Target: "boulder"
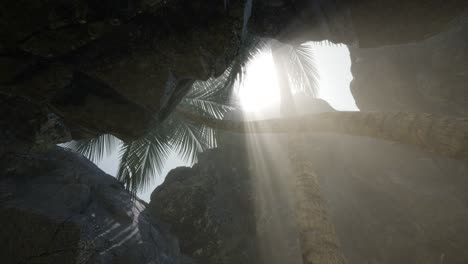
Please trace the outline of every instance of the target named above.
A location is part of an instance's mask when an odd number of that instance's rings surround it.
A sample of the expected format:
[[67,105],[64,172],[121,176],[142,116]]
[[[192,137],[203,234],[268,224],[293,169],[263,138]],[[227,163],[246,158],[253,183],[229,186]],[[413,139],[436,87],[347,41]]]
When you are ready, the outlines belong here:
[[0,160],[0,204],[2,232],[0,247],[0,256],[4,264],[23,263],[80,263],[87,264],[96,263],[175,264],[190,263],[190,260],[180,253],[177,239],[168,232],[165,224],[150,216],[144,202],[134,199],[114,177],[106,174],[82,156],[56,146],[45,153],[24,155],[19,153],[9,153]]
[[251,186],[246,168],[241,166],[237,167],[237,161],[243,160],[241,156],[234,152],[231,158],[219,149],[214,149],[199,156],[199,163],[192,168],[181,167],[173,170],[166,177],[164,183],[153,192],[151,196],[150,211],[154,217],[170,224],[170,231],[180,239],[181,251],[192,258],[197,263],[259,263],[258,257],[255,253],[257,248],[255,236],[256,232],[253,202],[253,197],[249,191]]

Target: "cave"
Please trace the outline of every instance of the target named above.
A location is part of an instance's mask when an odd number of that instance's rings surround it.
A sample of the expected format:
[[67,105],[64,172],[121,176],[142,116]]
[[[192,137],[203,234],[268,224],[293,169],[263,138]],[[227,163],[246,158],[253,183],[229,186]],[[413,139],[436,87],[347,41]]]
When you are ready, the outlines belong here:
[[[193,1],[175,0],[63,1],[7,0],[0,3],[0,161],[1,263],[117,263],[194,264],[285,263],[292,264],[393,263],[468,263],[468,2],[461,0],[330,0],[255,0]],[[323,96],[332,89],[322,84],[311,52],[337,54],[340,47],[346,60],[330,62],[329,78],[341,88],[332,96]],[[262,71],[266,72],[264,78],[250,85],[262,88],[256,97],[249,93],[239,97],[239,90]],[[168,171],[160,171],[174,150],[188,163]],[[333,96],[343,96],[345,90],[353,104],[349,108],[334,105]],[[114,172],[105,172],[99,162],[112,151]],[[256,72],[248,67],[263,52],[269,56]],[[346,63],[350,80],[336,73]],[[255,107],[270,100],[277,100],[260,111]],[[258,113],[254,114],[244,110],[248,105]],[[154,175],[162,177],[154,183]]]

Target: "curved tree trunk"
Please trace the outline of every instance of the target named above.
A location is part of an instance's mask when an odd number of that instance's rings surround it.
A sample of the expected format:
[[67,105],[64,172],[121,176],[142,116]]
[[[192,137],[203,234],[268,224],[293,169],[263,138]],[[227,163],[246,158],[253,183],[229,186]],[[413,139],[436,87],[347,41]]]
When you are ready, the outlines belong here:
[[321,193],[321,189],[317,175],[307,154],[304,149],[305,136],[301,134],[288,136],[289,158],[294,179],[294,200],[296,219],[298,228],[303,264],[313,264],[317,263],[324,264],[342,264],[346,263],[341,251],[338,238],[333,224],[329,216],[327,204]]
[[213,119],[197,115],[185,110],[177,109],[189,121],[201,123],[212,128],[241,133],[254,133],[325,132],[339,133],[358,136],[364,136],[387,140],[405,144],[417,146],[425,150],[463,161],[468,164],[468,118],[460,118],[424,113],[394,112],[329,112],[291,117],[286,119],[274,119],[259,121],[249,121],[243,122]]
[[[303,264],[323,263],[324,264],[341,264],[345,263],[343,255],[341,253],[337,236],[334,227],[329,218],[326,202],[321,193],[318,177],[305,152],[304,145],[306,139],[302,133],[296,134],[292,133],[288,133],[288,155],[292,170],[294,200],[293,200],[302,259]],[[282,58],[284,49],[278,48],[272,51],[273,60],[275,65],[280,91],[281,105],[280,111],[282,116],[286,118],[296,115],[296,110],[286,71],[283,67],[288,67],[283,62]]]

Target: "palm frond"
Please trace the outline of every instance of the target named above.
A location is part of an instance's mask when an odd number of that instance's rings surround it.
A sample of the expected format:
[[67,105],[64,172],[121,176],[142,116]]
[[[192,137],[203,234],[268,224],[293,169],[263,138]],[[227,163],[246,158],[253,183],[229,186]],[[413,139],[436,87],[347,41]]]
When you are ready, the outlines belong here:
[[223,117],[226,112],[229,111],[235,107],[231,100],[232,96],[230,92],[226,93],[225,89],[224,84],[222,80],[216,79],[211,79],[205,82],[197,82],[193,85],[192,89],[181,101],[180,106],[185,108],[189,108],[193,110],[219,119]]
[[[104,135],[97,138],[85,141],[76,141],[68,143],[67,147],[84,154],[94,162],[98,162],[104,156],[120,145],[120,162],[117,177],[133,195],[151,185],[155,176],[161,172],[170,152],[175,151],[187,162],[195,162],[198,153],[208,148],[216,146],[216,131],[202,124],[187,121],[183,115],[178,114],[177,110],[172,113],[161,123],[151,129],[143,138],[129,142],[122,143],[114,137],[109,135]],[[228,69],[220,76],[204,82],[197,81],[193,84],[191,89],[181,101],[177,107],[194,113],[198,115],[218,119],[222,119],[226,113],[232,110],[236,105],[231,99],[232,90],[236,83],[242,82],[245,77],[246,65],[259,53],[271,48],[270,41],[248,37],[244,42],[238,57]],[[298,47],[288,46],[288,52],[281,60],[285,67],[289,82],[295,91],[307,92],[315,95],[318,87],[318,74],[314,64],[314,59],[311,47],[306,45]]]
[[222,119],[224,116],[226,112],[230,111],[233,107],[212,101],[207,100],[202,98],[196,98],[192,99],[186,99],[187,102],[185,104],[191,108],[197,109],[197,112],[200,112],[204,115],[208,115],[214,117],[212,118]]
[[183,119],[179,117],[177,113],[175,113],[170,116],[165,124],[168,129],[172,133],[169,142],[171,149],[175,151],[184,161],[188,163],[192,163],[196,161],[197,154],[207,148],[208,143],[205,139],[204,134],[204,130],[201,125],[196,124],[187,122]]
[[304,43],[303,45],[318,45],[324,47],[322,46],[331,47],[340,47],[345,45],[341,43],[335,43],[328,40],[324,40],[322,41],[312,41]]
[[[204,82],[195,82],[192,88],[182,100],[178,107],[182,108],[186,111],[190,111],[202,116],[218,119],[223,119],[226,113],[234,109],[237,105],[232,103],[232,89],[227,89],[225,83],[230,73],[226,73],[219,77],[210,79]],[[166,125],[173,126],[167,130],[173,131],[172,135],[171,144],[186,162],[194,162],[198,153],[208,148],[216,147],[216,131],[201,124],[187,122],[182,115],[174,113]]]
[[246,74],[246,70],[248,63],[255,59],[258,54],[268,49],[270,45],[270,41],[266,39],[256,37],[248,34],[242,43],[238,55],[229,68],[224,72],[228,74],[224,81],[224,85],[230,90],[237,83],[241,83],[245,80]]
[[116,176],[118,180],[124,183],[126,188],[134,194],[138,191],[144,190],[148,187],[151,186],[156,175],[160,174],[168,157],[171,150],[168,133],[162,129],[152,129],[144,138],[130,142],[127,142],[122,145],[120,153],[120,162],[117,174]]
[[[217,147],[216,136],[217,131],[200,123],[189,122],[185,117],[176,112],[171,116],[170,125],[170,131],[173,132],[170,140],[171,146],[175,152],[179,154],[187,163],[194,163],[197,159],[197,154],[207,149]],[[201,107],[191,105],[181,106],[184,111],[188,111],[198,114],[196,115],[217,119],[223,119],[224,115],[233,108],[229,108],[223,105],[218,105],[214,103],[212,104],[206,104],[210,107],[206,110]]]
[[315,64],[313,46],[308,43],[298,46],[294,46],[275,43],[276,47],[272,51],[277,68],[284,72],[277,74],[283,74],[285,75],[292,93],[294,94],[301,93],[314,97],[318,95],[319,79],[319,74]]
[[313,48],[311,45],[302,45],[298,47],[291,46],[289,54],[290,62],[289,60],[288,74],[292,89],[294,93],[304,93],[315,97],[318,92],[319,76],[318,71],[316,67]]
[[103,157],[109,155],[118,147],[121,142],[120,140],[112,135],[108,134],[105,134],[98,137],[92,139],[82,140],[76,140],[66,143],[62,144],[63,147],[70,149],[85,156],[94,163],[99,163]]
[[[124,184],[127,190],[131,190],[135,189],[136,183],[132,184],[132,177],[136,174],[136,170],[135,168],[131,166],[131,162],[129,162],[129,158],[132,147],[132,142],[128,143],[124,143],[121,148],[120,151],[120,161],[118,171],[116,177],[118,180]],[[133,179],[134,182],[137,179]]]
[[229,105],[231,102],[230,98],[232,94],[231,93],[231,87],[226,87],[225,84],[227,76],[223,75],[217,78],[211,78],[206,81],[196,81],[192,86],[189,92],[185,96],[180,103],[183,104],[188,99],[200,99],[207,100],[224,104]]

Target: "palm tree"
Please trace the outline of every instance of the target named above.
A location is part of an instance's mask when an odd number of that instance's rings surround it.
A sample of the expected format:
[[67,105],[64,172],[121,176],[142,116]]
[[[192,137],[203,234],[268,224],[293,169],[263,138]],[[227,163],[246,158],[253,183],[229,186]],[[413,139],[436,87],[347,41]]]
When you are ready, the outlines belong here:
[[264,40],[247,35],[244,39],[238,56],[232,64],[221,76],[204,81],[196,81],[174,111],[160,124],[151,128],[142,138],[128,142],[123,142],[114,136],[107,134],[88,140],[72,141],[62,145],[68,148],[82,154],[95,163],[99,162],[102,158],[117,148],[120,149],[120,159],[118,171],[116,176],[132,194],[145,189],[151,185],[155,175],[160,174],[169,155],[173,150],[188,163],[193,163],[196,159],[199,152],[216,146],[216,131],[202,123],[186,122],[184,112],[194,113],[198,116],[219,120],[223,118],[224,114],[239,105],[231,95],[233,87],[244,80],[246,72],[246,65],[258,53],[262,51],[268,43]]
[[[326,201],[322,196],[318,177],[304,148],[306,141],[304,134],[296,133],[288,133],[288,155],[291,165],[294,184],[294,206],[299,237],[299,244],[301,249],[303,264],[321,263],[328,264],[338,264],[345,263],[344,258],[341,253],[336,233],[327,211]],[[313,59],[313,52],[310,45],[303,45],[296,47],[275,44],[272,53],[280,90],[281,106],[280,112],[284,119],[296,115],[295,104],[293,100],[293,93],[299,93],[316,97],[318,85],[318,76]],[[302,57],[296,54],[306,54],[311,59],[304,61],[297,59],[300,67],[308,69],[305,76],[301,76],[303,72],[290,67],[291,63],[284,63]]]
[[[170,153],[175,150],[186,163],[193,163],[196,159],[198,153],[208,148],[216,146],[215,135],[216,131],[200,123],[186,122],[183,116],[177,111],[173,111],[161,124],[152,128],[140,139],[128,142],[124,142],[109,134],[102,135],[94,139],[73,141],[63,145],[68,148],[82,154],[97,164],[105,156],[117,149],[120,153],[120,162],[116,178],[124,183],[126,188],[134,194],[151,186],[154,176],[160,173]],[[177,108],[209,118],[222,119],[225,113],[229,111],[234,107],[235,103],[230,101],[229,90],[226,84],[230,80],[232,68],[229,68],[223,75],[216,79],[212,78],[205,82],[195,82],[189,92],[181,101]]]
[[305,139],[304,132],[329,132],[372,137],[417,146],[423,149],[463,161],[468,166],[468,118],[459,118],[423,113],[412,113],[398,112],[394,113],[376,112],[329,112],[261,121],[240,122],[221,120],[209,120],[184,112],[185,117],[195,122],[202,123],[215,129],[221,129],[244,133],[269,133],[273,132],[288,133],[289,158],[292,165],[295,191],[295,199],[294,203],[302,257],[304,264],[317,263],[346,263],[341,252],[334,227],[329,218],[325,201],[321,195],[318,179],[303,147]]
[[[216,130],[223,130],[241,133],[306,133],[327,132],[369,137],[415,146],[427,151],[458,160],[468,164],[468,118],[447,116],[428,113],[396,112],[357,112],[349,111],[316,113],[298,116],[293,113],[288,113],[286,118],[257,121],[241,121],[221,120],[198,115],[183,109],[178,109],[178,113],[188,122],[202,124]],[[289,67],[296,61],[296,66],[304,72],[290,72],[290,68],[284,70],[284,62],[278,72],[286,72],[287,77],[283,77],[283,82],[291,89],[282,89],[283,113],[293,109],[290,103],[285,103],[286,100],[291,100],[291,92],[302,92],[314,95],[314,82],[316,78],[311,53],[306,47],[298,48],[289,47],[290,55],[282,58]],[[295,60],[294,56],[301,56]],[[309,87],[303,84],[308,83]],[[301,76],[295,78],[291,76]]]

